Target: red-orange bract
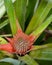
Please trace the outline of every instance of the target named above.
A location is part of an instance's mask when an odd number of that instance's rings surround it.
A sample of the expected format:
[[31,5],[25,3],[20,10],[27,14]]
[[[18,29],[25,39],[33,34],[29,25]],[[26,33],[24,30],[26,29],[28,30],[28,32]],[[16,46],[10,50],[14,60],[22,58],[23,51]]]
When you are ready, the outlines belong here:
[[8,38],[6,39],[10,42],[7,44],[1,44],[0,46],[0,50],[2,50],[7,51],[11,53],[15,53],[20,55],[24,55],[32,49],[34,41],[34,37],[31,35],[29,35],[29,36],[23,33],[22,30],[18,30],[16,36],[15,34],[13,38]]

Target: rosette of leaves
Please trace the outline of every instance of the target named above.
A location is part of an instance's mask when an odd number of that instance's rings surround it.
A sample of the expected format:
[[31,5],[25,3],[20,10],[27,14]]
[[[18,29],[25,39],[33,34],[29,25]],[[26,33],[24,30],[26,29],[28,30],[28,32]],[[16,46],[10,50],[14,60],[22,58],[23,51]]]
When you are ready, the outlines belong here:
[[[52,2],[51,0],[47,1],[49,0],[15,0],[13,4],[12,1],[13,0],[4,0],[0,1],[0,12],[1,10],[0,16],[1,14],[0,19],[0,41],[1,39],[0,44],[7,44],[8,40],[7,42],[5,38],[1,38],[3,37],[7,37],[5,36],[9,37],[13,37],[16,33],[17,29],[16,28],[16,20],[19,20],[17,21],[18,27],[18,29],[22,29],[24,33],[28,35],[30,34],[37,37],[35,38],[34,43],[35,41],[34,46],[33,50],[26,54],[27,55],[22,56],[18,56],[18,54],[15,58],[15,55],[11,54],[13,55],[12,57],[13,59],[5,57],[7,58],[5,58],[2,54],[2,57],[0,57],[5,59],[1,59],[0,62],[1,63],[5,62],[5,63],[6,63],[5,65],[11,63],[11,64],[16,65],[26,65],[24,64],[31,65],[47,65],[52,64],[52,39],[51,35],[48,35],[47,32],[44,32],[48,29],[49,31],[51,27],[52,28],[52,11],[51,13],[52,9]],[[47,41],[48,39],[46,38],[49,38],[49,40],[51,36],[51,40],[49,42]],[[1,53],[5,55],[7,53],[3,52]],[[11,57],[10,54],[9,57]],[[6,62],[10,62],[8,63],[7,63]],[[52,29],[50,30],[52,31]]]

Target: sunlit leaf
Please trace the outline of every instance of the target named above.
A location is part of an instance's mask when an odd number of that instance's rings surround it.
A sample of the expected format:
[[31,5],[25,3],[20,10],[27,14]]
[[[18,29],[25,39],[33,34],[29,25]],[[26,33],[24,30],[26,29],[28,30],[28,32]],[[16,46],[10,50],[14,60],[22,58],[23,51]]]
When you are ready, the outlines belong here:
[[4,38],[0,37],[0,44],[6,44],[7,42]]
[[52,4],[50,3],[45,2],[47,1],[42,0],[37,10],[36,15],[35,13],[31,20],[27,28],[26,32],[27,34],[33,31],[33,30],[37,30],[36,29],[40,24],[41,26],[41,24],[45,19],[47,16],[49,12],[52,7],[51,8]]
[[24,30],[25,22],[26,12],[27,0],[16,0],[14,7],[15,6],[16,15],[19,22],[23,30]]
[[39,26],[32,34],[32,35],[36,36],[40,37],[39,36],[46,28],[52,21],[52,15],[51,15]]
[[[5,5],[7,12],[9,19],[10,24],[13,36],[15,33],[16,35],[17,29],[16,22],[16,18],[14,10],[13,5],[11,0],[4,0]],[[10,5],[9,6],[9,4],[10,4]]]
[[[42,48],[36,49],[38,50],[31,51],[29,55],[33,58],[37,60],[46,60],[44,61],[48,60],[47,61],[52,61],[52,43],[50,44],[51,43],[44,45],[43,44]],[[47,63],[48,63],[49,62],[47,62]]]
[[25,28],[26,30],[26,28],[30,22],[31,19],[33,15],[34,12],[35,14],[39,3],[39,0],[28,0],[27,5],[26,13],[26,17]]
[[37,62],[28,55],[25,55],[25,56],[18,58],[27,64],[28,65],[39,65]]

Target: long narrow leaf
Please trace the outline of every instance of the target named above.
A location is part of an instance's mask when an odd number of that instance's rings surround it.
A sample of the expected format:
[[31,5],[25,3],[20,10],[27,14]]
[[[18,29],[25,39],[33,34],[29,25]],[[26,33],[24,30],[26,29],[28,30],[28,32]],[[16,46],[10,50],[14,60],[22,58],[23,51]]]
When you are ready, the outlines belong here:
[[28,25],[33,15],[33,13],[35,13],[38,6],[39,0],[28,0],[26,13],[26,17],[25,28],[25,30]]
[[0,60],[0,62],[8,62],[14,65],[20,65],[20,61],[10,58],[7,58]]
[[27,28],[26,33],[28,33],[29,31],[29,33],[36,29],[44,20],[48,14],[51,8],[52,4],[51,3],[47,3],[47,2],[42,0],[42,2],[40,4],[38,9],[37,10],[36,14],[34,14],[33,18],[32,18],[28,27]]
[[8,20],[5,21],[0,24],[0,29],[7,25],[9,23]]
[[27,0],[16,0],[14,7],[15,6],[16,15],[22,28],[24,30],[25,21],[26,9],[27,4]]
[[36,49],[38,50],[31,51],[29,55],[33,58],[38,60],[42,60],[46,61],[44,60],[51,61],[52,61],[52,42],[51,44],[49,43],[50,44],[45,44],[45,48],[44,45],[42,45],[44,48]]
[[46,28],[52,21],[52,15],[51,15],[39,26],[32,34],[32,35],[37,36],[39,36]]
[[0,37],[3,37],[8,36],[6,37],[11,36],[13,35],[11,34],[6,34],[4,35],[0,35]]
[[20,57],[20,61],[21,60],[27,64],[28,65],[40,65],[28,55],[24,55],[26,56]]
[[[13,35],[16,34],[17,30],[16,21],[16,18],[14,10],[13,5],[11,0],[4,0],[5,5],[7,12],[8,16],[10,21],[9,20],[12,32]],[[18,24],[18,20],[17,22]],[[18,25],[18,26],[19,26],[20,25]]]
[[[6,11],[4,4],[4,0],[0,0],[0,20],[2,18]],[[12,0],[12,2],[15,2],[15,0]]]
[[28,0],[27,10],[26,15],[26,19],[31,15],[33,14],[36,3],[37,0]]

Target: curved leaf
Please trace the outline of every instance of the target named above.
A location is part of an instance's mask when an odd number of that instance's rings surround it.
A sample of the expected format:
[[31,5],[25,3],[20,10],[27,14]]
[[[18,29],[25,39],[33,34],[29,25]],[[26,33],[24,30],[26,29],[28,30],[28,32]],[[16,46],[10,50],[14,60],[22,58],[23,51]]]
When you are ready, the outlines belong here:
[[33,51],[31,51],[29,55],[33,58],[39,60],[45,60],[49,61],[47,60],[52,61],[52,44],[45,44],[47,45],[42,45],[42,48],[38,47],[40,48]]
[[0,37],[0,44],[6,44],[7,42],[4,38]]
[[28,65],[39,65],[37,62],[28,55],[26,55],[22,57],[19,57],[19,59],[26,63]]
[[7,58],[0,60],[0,62],[8,62],[14,65],[20,65],[20,61],[10,58]]

